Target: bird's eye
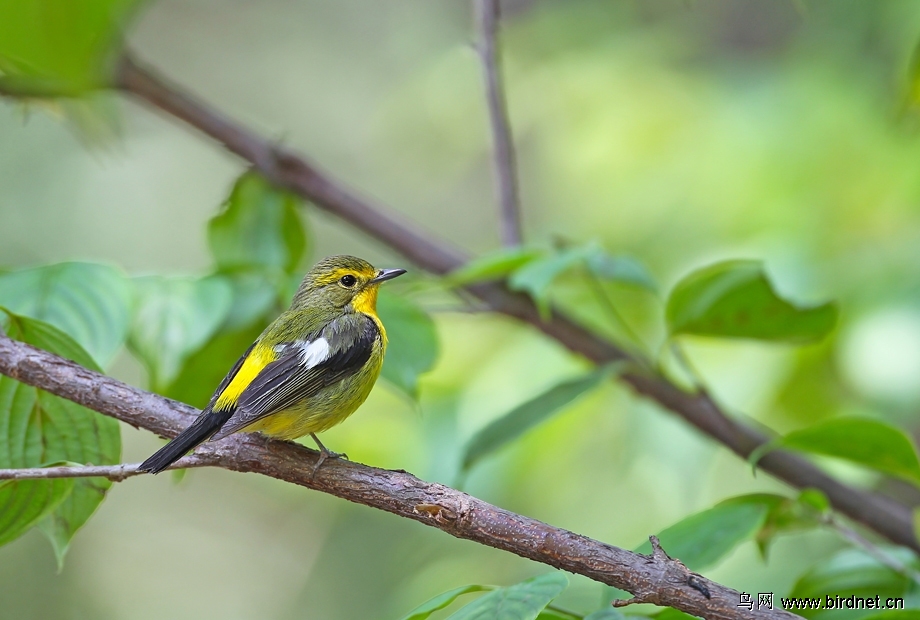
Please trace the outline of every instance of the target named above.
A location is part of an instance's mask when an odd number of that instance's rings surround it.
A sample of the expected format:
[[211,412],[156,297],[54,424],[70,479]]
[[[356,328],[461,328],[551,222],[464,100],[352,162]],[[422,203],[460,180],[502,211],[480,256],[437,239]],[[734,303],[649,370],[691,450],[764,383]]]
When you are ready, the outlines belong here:
[[351,288],[358,282],[355,276],[348,274],[340,277],[340,282],[344,287]]

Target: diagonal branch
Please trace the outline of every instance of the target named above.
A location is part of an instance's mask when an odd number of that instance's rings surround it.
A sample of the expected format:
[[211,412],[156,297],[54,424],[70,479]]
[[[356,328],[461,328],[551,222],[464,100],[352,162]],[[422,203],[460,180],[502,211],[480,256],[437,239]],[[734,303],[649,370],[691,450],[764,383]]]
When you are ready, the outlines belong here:
[[[504,510],[441,484],[427,483],[404,471],[388,471],[340,460],[329,461],[312,476],[318,453],[295,443],[270,440],[255,434],[243,434],[200,446],[190,462],[199,465],[212,464],[232,471],[257,473],[330,494],[432,526],[456,537],[477,542],[629,591],[639,600],[675,608],[704,618],[733,620],[797,618],[793,614],[780,610],[741,610],[739,592],[689,572],[680,562],[669,559],[663,552],[646,557]],[[104,414],[167,437],[173,437],[200,413],[193,407],[135,388],[52,354],[0,335],[0,372],[19,381],[70,400]]]
[[[421,267],[435,274],[443,274],[461,266],[469,257],[446,239],[440,239],[391,214],[352,192],[303,157],[273,145],[172,85],[126,55],[119,69],[116,86],[204,133],[252,164],[257,170],[278,186],[287,188],[395,249]],[[920,552],[920,543],[915,536],[911,509],[890,498],[843,484],[824,473],[810,462],[789,453],[774,451],[759,462],[760,468],[795,487],[820,489],[836,509],[894,542]],[[745,459],[770,438],[759,430],[727,416],[707,393],[687,393],[660,374],[624,373],[619,377],[639,393],[652,399]],[[470,285],[467,290],[487,304],[493,310],[531,324],[573,351],[599,364],[632,359],[626,352],[555,311],[545,322],[529,298],[509,290],[501,282]]]
[[118,77],[118,86],[154,106],[214,137],[226,148],[249,162],[269,180],[302,196],[392,247],[402,248],[404,256],[436,273],[445,273],[457,268],[467,260],[467,255],[449,245],[442,245],[406,220],[385,214],[383,210],[334,181],[312,163],[268,142],[214,110],[209,109],[194,98],[185,94],[149,69],[143,68],[127,55],[122,60]]
[[516,246],[521,244],[520,208],[515,153],[501,74],[498,46],[498,30],[500,18],[500,0],[475,0],[476,21],[479,32],[478,53],[482,64],[493,144],[493,165],[500,210],[500,230],[504,246]]

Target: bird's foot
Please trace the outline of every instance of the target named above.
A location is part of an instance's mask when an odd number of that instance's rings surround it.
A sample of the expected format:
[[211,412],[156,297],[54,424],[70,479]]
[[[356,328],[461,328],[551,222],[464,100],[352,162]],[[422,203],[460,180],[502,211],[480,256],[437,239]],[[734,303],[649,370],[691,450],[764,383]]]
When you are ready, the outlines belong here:
[[311,433],[311,437],[313,438],[320,450],[320,455],[314,467],[311,475],[311,479],[314,478],[318,470],[327,459],[337,459],[341,458],[348,459],[347,454],[343,453],[338,453],[328,450],[320,441],[316,436],[317,435]]

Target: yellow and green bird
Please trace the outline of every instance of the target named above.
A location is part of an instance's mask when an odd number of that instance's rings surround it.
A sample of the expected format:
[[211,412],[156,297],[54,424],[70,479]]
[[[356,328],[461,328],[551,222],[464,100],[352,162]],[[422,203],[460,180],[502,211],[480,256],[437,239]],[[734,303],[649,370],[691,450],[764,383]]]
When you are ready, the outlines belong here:
[[381,283],[405,273],[404,269],[376,269],[366,261],[352,256],[339,255],[326,258],[315,265],[305,276],[289,308],[270,324],[237,362],[218,387],[200,415],[187,429],[141,464],[140,471],[159,473],[205,440],[218,440],[238,431],[255,432],[282,439],[294,439],[309,433],[322,451],[316,469],[326,458],[337,455],[327,450],[315,435],[343,421],[366,400],[380,373],[387,343],[386,331],[376,312],[378,288]]

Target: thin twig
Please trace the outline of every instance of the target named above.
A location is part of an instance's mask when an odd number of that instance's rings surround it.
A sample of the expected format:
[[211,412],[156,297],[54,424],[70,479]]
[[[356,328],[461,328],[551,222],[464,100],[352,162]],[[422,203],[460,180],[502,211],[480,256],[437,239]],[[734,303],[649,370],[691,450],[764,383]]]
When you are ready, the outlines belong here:
[[[444,485],[427,483],[406,472],[382,470],[339,459],[328,461],[313,475],[318,452],[291,442],[274,441],[257,434],[241,434],[200,446],[194,455],[206,462],[232,471],[257,473],[330,494],[426,524],[458,537],[502,550],[610,585],[663,605],[671,606],[694,615],[712,619],[737,620],[774,618],[788,620],[796,617],[782,610],[738,611],[739,592],[700,577],[710,597],[689,585],[691,573],[679,562],[650,558],[585,537],[497,507]],[[174,437],[201,412],[192,407],[136,388],[34,347],[0,335],[0,373],[122,421],[168,437]]]
[[855,530],[844,523],[832,513],[828,513],[823,519],[824,523],[833,529],[844,538],[856,546],[861,548],[869,555],[875,559],[881,564],[910,579],[920,586],[920,572],[902,562],[897,558],[871,542]]
[[[362,198],[303,157],[273,145],[191,96],[184,93],[154,72],[126,56],[120,66],[116,86],[208,135],[250,163],[271,182],[290,190],[397,250],[411,261],[434,274],[444,274],[460,267],[468,260],[468,255],[446,239],[427,233]],[[798,488],[817,488],[825,494],[836,509],[879,533],[893,542],[920,551],[920,543],[915,536],[911,509],[891,498],[843,484],[823,472],[807,460],[786,452],[773,451],[760,462],[761,469]],[[706,393],[689,394],[659,373],[624,373],[617,376],[640,394],[650,398],[745,459],[769,438],[760,430],[728,417]],[[471,284],[466,290],[490,306],[493,310],[529,323],[575,352],[598,364],[632,359],[629,354],[555,310],[546,321],[528,297],[508,290],[502,283]]]
[[[88,465],[84,466],[60,466],[37,468],[0,469],[0,481],[70,478],[101,477],[116,482],[144,473],[137,470],[139,463],[124,464],[101,466]],[[216,465],[216,460],[204,458],[200,455],[189,455],[172,464],[168,469],[181,469],[202,467]]]
[[477,47],[483,71],[493,146],[493,166],[500,213],[500,228],[503,245],[511,247],[520,245],[522,241],[520,217],[520,208],[515,151],[501,73],[498,34],[500,18],[500,0],[474,0],[479,39]]

